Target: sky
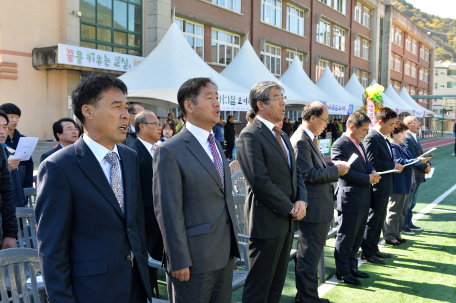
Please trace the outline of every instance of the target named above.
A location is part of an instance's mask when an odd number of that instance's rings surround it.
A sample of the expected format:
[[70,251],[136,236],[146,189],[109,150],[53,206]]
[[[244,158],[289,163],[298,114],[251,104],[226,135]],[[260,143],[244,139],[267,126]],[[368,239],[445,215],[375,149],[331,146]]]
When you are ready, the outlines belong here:
[[439,16],[445,18],[452,18],[456,19],[456,0],[405,0],[416,8],[418,8],[427,13]]

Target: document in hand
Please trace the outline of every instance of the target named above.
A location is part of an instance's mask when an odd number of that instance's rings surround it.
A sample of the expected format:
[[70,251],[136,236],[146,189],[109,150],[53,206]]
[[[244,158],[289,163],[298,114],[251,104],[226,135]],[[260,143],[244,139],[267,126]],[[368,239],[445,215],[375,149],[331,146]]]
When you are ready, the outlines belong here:
[[431,168],[430,172],[427,174],[425,174],[425,177],[426,179],[431,178],[434,172],[435,168]]
[[347,162],[348,165],[350,166],[358,157],[358,155],[356,154],[352,154],[352,155],[348,161]]
[[422,154],[421,156],[425,156],[427,154],[432,152],[438,148],[433,148],[429,150]]
[[416,160],[412,162],[407,164],[403,165],[404,167],[412,165],[418,162],[420,160]]
[[16,150],[14,154],[15,158],[20,158],[22,162],[23,161],[28,161],[32,155],[33,152],[37,144],[39,138],[37,137],[20,137]]
[[385,174],[392,173],[399,171],[399,170],[394,169],[392,170],[385,171],[379,172],[376,173],[379,175]]

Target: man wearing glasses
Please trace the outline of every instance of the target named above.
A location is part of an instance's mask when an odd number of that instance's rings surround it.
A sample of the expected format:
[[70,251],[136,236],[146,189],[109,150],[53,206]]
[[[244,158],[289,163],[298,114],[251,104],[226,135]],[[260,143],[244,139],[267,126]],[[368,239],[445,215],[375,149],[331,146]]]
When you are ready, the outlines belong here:
[[54,137],[58,143],[53,149],[41,155],[40,163],[44,161],[48,157],[58,151],[65,147],[74,143],[78,140],[80,134],[80,130],[76,123],[73,119],[69,118],[63,118],[53,123],[53,129]]
[[122,143],[123,144],[127,146],[131,145],[135,140],[137,136],[135,126],[135,119],[136,115],[145,110],[144,109],[140,104],[138,104],[134,103],[129,105],[128,109],[129,117],[129,126],[126,138]]

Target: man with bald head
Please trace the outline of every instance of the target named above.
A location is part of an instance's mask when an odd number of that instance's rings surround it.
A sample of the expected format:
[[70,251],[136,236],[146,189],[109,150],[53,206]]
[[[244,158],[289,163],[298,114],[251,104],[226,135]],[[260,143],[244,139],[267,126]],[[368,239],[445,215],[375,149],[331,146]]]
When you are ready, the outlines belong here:
[[[429,162],[420,165],[413,168],[415,173],[416,188],[412,189],[407,211],[406,213],[403,232],[406,234],[413,235],[415,231],[422,231],[422,228],[414,225],[411,220],[412,220],[412,211],[416,204],[418,190],[421,183],[425,182],[425,174],[431,171],[431,165]],[[413,157],[417,157],[423,154],[422,148],[417,138],[417,134],[419,133],[420,125],[419,120],[415,117],[410,115],[404,118],[404,122],[407,126],[409,128],[406,133],[406,137],[403,143],[407,149]]]

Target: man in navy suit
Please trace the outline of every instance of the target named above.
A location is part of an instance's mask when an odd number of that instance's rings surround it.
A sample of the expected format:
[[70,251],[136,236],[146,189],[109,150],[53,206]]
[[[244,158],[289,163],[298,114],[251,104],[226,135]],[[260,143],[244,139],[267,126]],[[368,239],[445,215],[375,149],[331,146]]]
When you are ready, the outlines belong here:
[[65,147],[74,143],[78,140],[80,131],[76,123],[73,119],[69,118],[63,118],[53,123],[53,130],[54,136],[58,144],[54,148],[47,152],[42,154],[40,161],[41,164],[44,160],[48,157],[54,153]]
[[38,173],[38,192],[36,206],[38,250],[44,282],[50,303],[82,302],[87,303],[114,302],[146,303],[151,297],[144,223],[144,211],[139,182],[139,166],[136,152],[118,143],[125,140],[128,124],[127,102],[126,98],[127,88],[123,82],[112,75],[99,74],[90,76],[80,81],[72,94],[74,114],[84,124],[84,134],[76,143],[50,156],[40,165]]
[[373,196],[371,184],[377,184],[380,179],[374,168],[367,160],[367,154],[361,142],[366,135],[369,129],[370,120],[364,113],[356,112],[350,115],[346,123],[347,127],[346,132],[335,143],[332,148],[331,155],[333,161],[348,161],[353,154],[359,156],[350,166],[349,172],[345,175],[339,177],[335,208],[338,212],[339,216],[339,228],[337,234],[334,256],[336,263],[336,278],[342,280],[346,283],[356,285],[361,285],[361,283],[357,278],[369,278],[368,274],[358,270],[358,261],[356,256],[362,241],[367,221],[369,208],[373,201]]

